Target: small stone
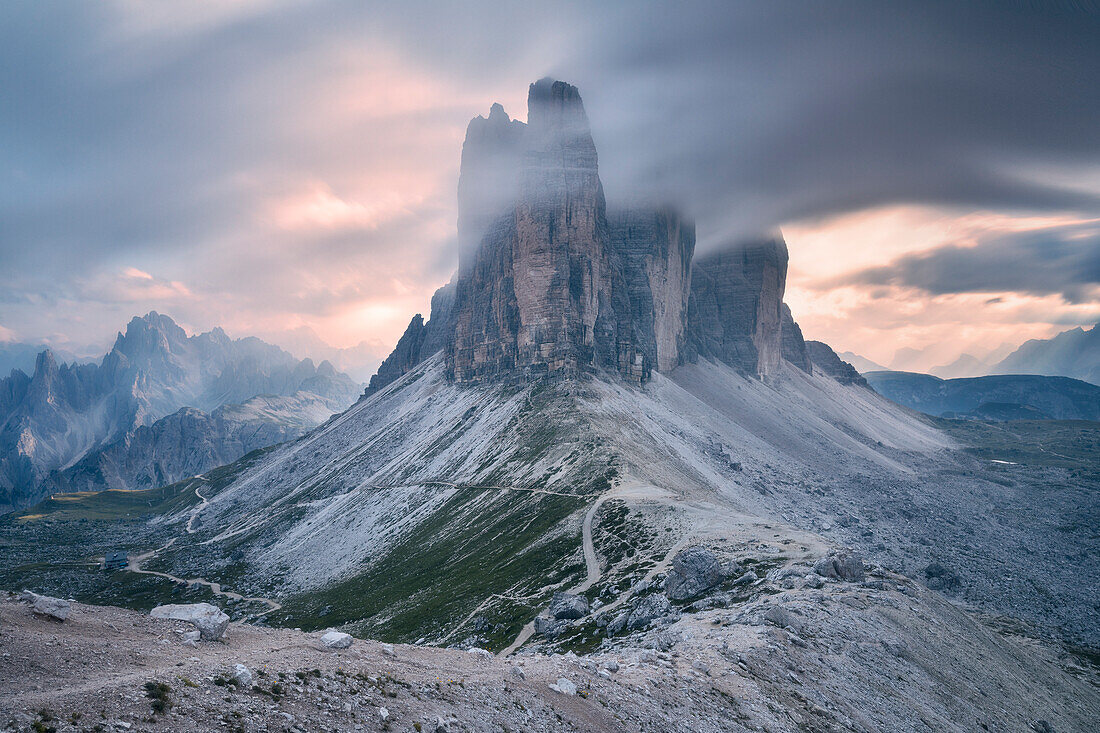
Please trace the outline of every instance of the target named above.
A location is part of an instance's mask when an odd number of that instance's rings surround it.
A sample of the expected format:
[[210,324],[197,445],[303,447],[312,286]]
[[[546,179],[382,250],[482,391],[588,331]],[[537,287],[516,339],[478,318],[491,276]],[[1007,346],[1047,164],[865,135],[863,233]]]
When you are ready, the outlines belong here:
[[381,646],[381,650],[383,654],[388,656],[395,657],[395,649],[393,644],[387,643],[382,643]]
[[234,668],[233,679],[236,680],[241,687],[248,688],[252,686],[253,677],[249,669],[243,664],[237,663]]
[[386,721],[389,717],[390,713],[386,707],[379,707],[379,715],[382,721]]
[[525,680],[526,678],[525,672],[519,666],[513,665],[510,669],[511,675],[516,678],[521,680]]
[[702,674],[710,676],[710,667],[704,662],[700,660],[697,660],[692,663],[692,669]]

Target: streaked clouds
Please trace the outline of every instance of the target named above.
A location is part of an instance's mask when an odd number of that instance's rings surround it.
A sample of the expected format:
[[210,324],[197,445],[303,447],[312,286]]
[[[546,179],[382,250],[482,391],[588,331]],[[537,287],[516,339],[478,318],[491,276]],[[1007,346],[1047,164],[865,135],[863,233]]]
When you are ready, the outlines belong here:
[[380,357],[455,266],[455,196],[460,148],[467,121],[497,101],[522,119],[527,83],[549,73],[579,84],[591,117],[609,199],[670,198],[697,216],[701,249],[754,230],[782,225],[793,253],[789,301],[808,334],[885,362],[902,346],[994,347],[1097,319],[1100,194],[1100,21],[1088,6],[1046,7],[999,3],[615,3],[515,4],[415,2],[380,6],[344,0],[157,3],[17,3],[0,12],[0,338],[105,344],[132,314],[156,308],[196,330],[216,325],[293,344],[306,329],[338,347],[367,341]]

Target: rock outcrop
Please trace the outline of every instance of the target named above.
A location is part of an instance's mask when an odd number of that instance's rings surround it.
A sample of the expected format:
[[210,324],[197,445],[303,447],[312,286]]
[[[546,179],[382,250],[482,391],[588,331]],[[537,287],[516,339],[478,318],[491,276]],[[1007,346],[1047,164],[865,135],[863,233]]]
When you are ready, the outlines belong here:
[[738,244],[694,261],[695,225],[668,207],[635,206],[608,213],[598,167],[598,156],[578,89],[564,82],[544,79],[530,86],[527,124],[511,119],[498,103],[486,117],[473,118],[466,131],[458,194],[459,269],[454,281],[434,299],[430,322],[416,316],[367,389],[367,395],[396,380],[441,348],[445,351],[448,377],[455,382],[479,382],[491,379],[523,380],[548,375],[566,376],[600,370],[618,372],[633,383],[644,383],[654,370],[668,372],[701,356],[721,360],[754,377],[771,378],[784,360],[808,372],[812,367],[801,332],[783,301],[788,253],[781,236]]
[[436,291],[432,298],[430,320],[425,322],[421,314],[415,314],[394,350],[381,364],[376,374],[372,376],[364,396],[368,396],[403,376],[423,360],[445,348],[453,332],[453,306],[456,282],[452,281]]
[[845,384],[868,386],[867,382],[852,365],[840,359],[833,349],[823,342],[810,341],[805,343],[806,350],[813,365],[839,382]]

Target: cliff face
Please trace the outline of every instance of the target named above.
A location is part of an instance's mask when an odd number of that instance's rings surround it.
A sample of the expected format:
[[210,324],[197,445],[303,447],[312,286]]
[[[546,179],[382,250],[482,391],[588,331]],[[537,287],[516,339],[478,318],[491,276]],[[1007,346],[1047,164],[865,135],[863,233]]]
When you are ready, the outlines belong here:
[[646,363],[654,365],[660,372],[669,372],[679,365],[684,345],[691,278],[691,263],[695,245],[695,228],[692,222],[684,220],[672,210],[633,209],[609,214],[612,246],[622,259],[632,314],[634,346],[644,355]]
[[688,327],[694,353],[720,359],[744,372],[767,378],[776,372],[783,357],[782,320],[783,299],[788,257],[787,248],[781,237],[767,240],[746,243],[708,255],[695,261],[692,275]]
[[[494,111],[484,124],[471,125],[463,158],[463,181],[485,181],[495,195],[475,197],[463,183],[460,220],[463,236],[485,230],[474,251],[462,259],[456,291],[454,336],[447,353],[448,372],[458,382],[477,381],[516,369],[528,375],[570,374],[600,366],[628,373],[643,366],[636,362],[631,335],[630,303],[619,258],[611,247],[597,155],[581,100],[575,86],[545,79],[530,86],[527,123],[519,135],[522,154],[514,157],[513,124]],[[508,198],[494,190],[512,179],[498,165],[516,159],[519,166],[513,198],[496,216],[483,207]],[[490,132],[505,150],[496,153],[483,143]]]

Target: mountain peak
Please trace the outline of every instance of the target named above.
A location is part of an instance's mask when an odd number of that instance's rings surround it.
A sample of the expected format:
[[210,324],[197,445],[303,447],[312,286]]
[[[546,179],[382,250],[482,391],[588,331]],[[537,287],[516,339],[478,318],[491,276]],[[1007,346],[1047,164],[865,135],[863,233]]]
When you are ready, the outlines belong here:
[[55,357],[51,349],[46,348],[37,355],[34,373],[34,378],[39,379],[45,378],[58,372],[58,365]]

